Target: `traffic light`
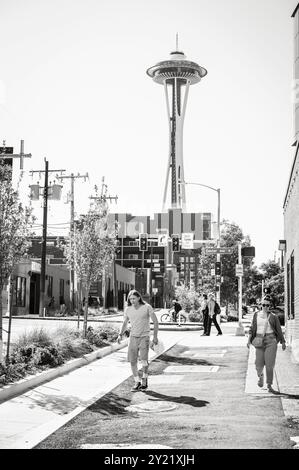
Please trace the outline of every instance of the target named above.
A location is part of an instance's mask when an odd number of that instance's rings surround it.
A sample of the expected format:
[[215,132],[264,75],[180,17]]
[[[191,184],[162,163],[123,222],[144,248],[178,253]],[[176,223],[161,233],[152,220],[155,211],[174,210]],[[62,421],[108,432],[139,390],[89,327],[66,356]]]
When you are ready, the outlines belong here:
[[220,262],[216,262],[215,265],[215,272],[216,276],[221,276],[221,262],[219,261]]
[[242,247],[241,250],[241,255],[244,257],[255,257],[255,247]]
[[148,243],[147,234],[139,234],[139,250],[142,251],[147,251],[148,249]]
[[180,239],[178,235],[172,235],[172,251],[175,252],[179,252],[180,250]]

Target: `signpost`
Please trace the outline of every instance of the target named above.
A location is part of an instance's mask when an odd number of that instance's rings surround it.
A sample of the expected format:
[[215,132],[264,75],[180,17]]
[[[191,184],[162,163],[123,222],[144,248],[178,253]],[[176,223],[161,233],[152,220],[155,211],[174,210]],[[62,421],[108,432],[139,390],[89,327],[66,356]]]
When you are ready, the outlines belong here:
[[182,249],[193,249],[194,247],[194,233],[182,233]]
[[232,254],[233,252],[233,248],[231,247],[206,247],[205,250],[205,254]]

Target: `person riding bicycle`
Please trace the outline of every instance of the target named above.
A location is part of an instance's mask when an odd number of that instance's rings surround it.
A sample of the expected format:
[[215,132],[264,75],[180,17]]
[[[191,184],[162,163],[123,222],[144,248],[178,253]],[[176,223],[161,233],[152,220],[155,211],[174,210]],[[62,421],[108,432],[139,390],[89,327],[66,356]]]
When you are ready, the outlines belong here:
[[177,317],[180,310],[181,312],[182,308],[180,304],[177,300],[178,299],[174,299],[172,302],[173,307],[172,308],[172,312],[171,312],[173,317],[173,321],[176,322],[177,322]]

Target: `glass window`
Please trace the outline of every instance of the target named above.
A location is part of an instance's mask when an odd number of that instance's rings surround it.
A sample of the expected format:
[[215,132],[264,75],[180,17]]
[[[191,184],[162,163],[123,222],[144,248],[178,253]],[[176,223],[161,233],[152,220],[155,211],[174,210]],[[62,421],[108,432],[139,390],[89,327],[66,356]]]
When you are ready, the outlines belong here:
[[48,276],[48,282],[47,291],[47,295],[48,297],[52,297],[53,295],[53,278],[52,276]]
[[16,300],[15,305],[18,307],[25,307],[26,299],[26,278],[18,276],[17,278],[16,276]]
[[64,279],[60,279],[60,284],[59,293],[60,297],[64,297]]

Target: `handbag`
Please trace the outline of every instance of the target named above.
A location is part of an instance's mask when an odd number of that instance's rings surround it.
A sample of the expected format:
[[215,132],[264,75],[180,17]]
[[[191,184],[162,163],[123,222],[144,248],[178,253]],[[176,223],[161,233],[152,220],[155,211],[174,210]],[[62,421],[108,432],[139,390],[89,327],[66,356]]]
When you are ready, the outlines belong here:
[[252,345],[256,348],[262,348],[263,346],[263,339],[265,335],[266,330],[268,323],[268,317],[267,320],[265,323],[263,334],[262,336],[256,336],[252,341]]

